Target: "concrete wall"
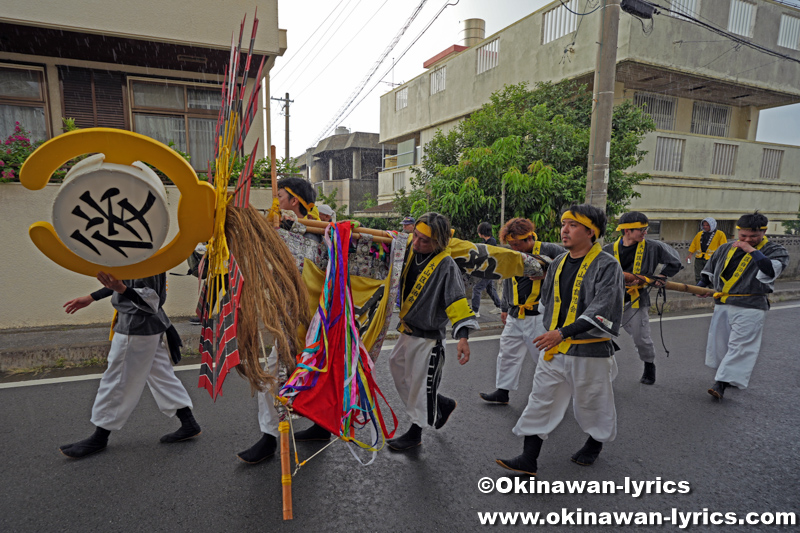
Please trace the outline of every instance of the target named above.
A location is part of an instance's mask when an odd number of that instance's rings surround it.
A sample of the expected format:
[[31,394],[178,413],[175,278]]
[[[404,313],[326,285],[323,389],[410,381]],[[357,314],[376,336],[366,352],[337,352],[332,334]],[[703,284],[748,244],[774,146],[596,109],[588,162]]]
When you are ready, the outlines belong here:
[[[0,329],[83,324],[110,322],[113,311],[108,300],[98,302],[72,315],[67,315],[62,308],[63,304],[73,298],[87,294],[101,287],[97,280],[65,270],[48,259],[34,246],[28,235],[28,226],[40,220],[51,221],[52,203],[61,185],[51,184],[38,191],[30,191],[18,183],[0,184],[0,250],[0,278],[2,282],[2,296],[0,300]],[[169,290],[165,310],[169,316],[193,316],[198,297],[198,280],[191,276],[184,277],[168,276]],[[167,243],[177,234],[176,212],[180,194],[176,187],[168,186],[167,193],[171,222]],[[267,209],[272,203],[271,189],[252,189],[250,202],[255,208]],[[171,270],[182,275],[188,269],[185,262]]]
[[361,210],[364,202],[367,198],[377,199],[378,195],[378,180],[372,179],[361,179],[357,180],[347,179],[339,180],[326,180],[315,184],[317,191],[321,191],[324,195],[329,195],[336,189],[336,200],[338,205],[346,205],[348,215],[355,211]]
[[232,31],[238,32],[243,16],[248,15],[245,30],[248,43],[254,10],[257,6],[260,21],[255,47],[257,53],[273,55],[279,52],[281,40],[278,24],[278,0],[192,0],[185,2],[153,0],[139,0],[135,2],[123,0],[79,0],[67,2],[59,0],[37,0],[33,2],[16,1],[4,2],[0,15],[0,21],[98,34],[155,41],[214,47],[224,49],[230,49]]
[[[670,132],[652,132],[646,136],[640,147],[648,152],[642,163],[631,170],[650,173],[653,177],[635,188],[642,196],[633,200],[630,207],[644,212],[653,219],[701,219],[709,215],[719,219],[736,219],[743,213],[759,209],[771,219],[769,233],[783,233],[779,221],[796,218],[800,201],[800,148],[790,146]],[[660,136],[685,139],[685,149],[683,159],[683,173],[668,173],[654,170],[656,139]],[[715,142],[721,142],[738,145],[734,176],[713,176],[710,172]],[[784,150],[779,180],[763,180],[759,178],[764,147]]]

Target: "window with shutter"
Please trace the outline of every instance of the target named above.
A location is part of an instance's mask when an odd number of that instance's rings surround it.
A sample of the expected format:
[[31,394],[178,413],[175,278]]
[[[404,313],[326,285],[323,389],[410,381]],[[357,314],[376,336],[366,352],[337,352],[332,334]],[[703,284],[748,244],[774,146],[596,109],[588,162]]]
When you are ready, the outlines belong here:
[[62,88],[62,97],[64,118],[73,118],[79,128],[104,127],[127,129],[127,119],[125,111],[124,88],[124,78],[122,73],[105,71],[62,67],[60,73]]

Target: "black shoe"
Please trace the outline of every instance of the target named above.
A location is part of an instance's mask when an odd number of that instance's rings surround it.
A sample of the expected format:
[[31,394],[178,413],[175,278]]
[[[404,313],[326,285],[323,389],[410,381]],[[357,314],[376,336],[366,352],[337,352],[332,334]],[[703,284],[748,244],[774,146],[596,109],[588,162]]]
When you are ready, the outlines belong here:
[[421,440],[422,428],[416,424],[412,424],[411,428],[404,434],[399,437],[386,441],[389,448],[395,451],[406,451],[417,446],[421,445]]
[[725,389],[730,385],[726,382],[716,381],[712,387],[712,388],[708,389],[708,393],[720,400],[724,399],[723,398]]
[[329,441],[331,437],[331,433],[315,423],[310,427],[304,430],[298,431],[294,433],[294,439],[297,441]]
[[190,317],[189,319],[189,323],[193,325],[200,325],[201,323],[201,322],[200,318],[196,317]]
[[263,434],[262,438],[257,443],[247,450],[239,453],[237,457],[242,461],[249,464],[256,464],[274,455],[277,449],[277,439],[275,436],[268,434]]
[[497,459],[496,461],[500,466],[513,471],[524,473],[531,475],[537,475],[537,461],[543,441],[538,436],[534,435],[525,437],[524,444],[523,453],[520,455],[511,459]]
[[653,363],[644,362],[644,371],[640,381],[643,384],[651,385],[655,383],[656,377],[656,367]]
[[603,444],[589,436],[589,437],[583,447],[571,457],[571,460],[581,466],[589,466],[594,463],[602,450]]
[[485,401],[490,403],[503,404],[509,404],[509,391],[505,389],[498,389],[491,393],[479,393],[480,397]]
[[450,416],[457,406],[457,401],[439,394],[437,401],[438,416],[434,425],[435,429],[441,429],[447,422]]
[[108,438],[110,431],[97,426],[95,432],[89,438],[72,444],[61,446],[58,450],[65,456],[76,459],[82,458],[105,449],[107,445]]
[[174,443],[184,441],[195,437],[201,434],[202,431],[199,425],[194,418],[190,408],[185,406],[184,408],[178,409],[176,413],[182,424],[178,430],[172,433],[165,435],[160,438],[160,443]]

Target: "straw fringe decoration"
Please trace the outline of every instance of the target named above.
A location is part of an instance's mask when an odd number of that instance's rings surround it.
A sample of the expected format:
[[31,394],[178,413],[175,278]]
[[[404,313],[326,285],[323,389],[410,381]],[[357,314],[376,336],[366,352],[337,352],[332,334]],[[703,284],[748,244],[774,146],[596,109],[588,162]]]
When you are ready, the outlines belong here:
[[305,346],[304,335],[310,322],[308,296],[307,290],[293,257],[286,245],[264,216],[252,207],[242,208],[228,206],[225,225],[226,238],[231,252],[236,258],[245,280],[242,291],[237,335],[241,362],[237,367],[239,374],[250,382],[251,393],[274,387],[275,377],[266,372],[260,362],[259,323],[275,338],[279,361],[291,373],[296,365],[295,356]]

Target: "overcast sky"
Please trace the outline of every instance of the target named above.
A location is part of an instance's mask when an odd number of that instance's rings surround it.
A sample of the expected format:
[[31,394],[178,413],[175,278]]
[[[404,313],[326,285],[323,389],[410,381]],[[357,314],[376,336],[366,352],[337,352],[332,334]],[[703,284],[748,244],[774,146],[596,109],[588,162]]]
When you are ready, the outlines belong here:
[[[316,143],[326,126],[332,122],[405,23],[421,0],[279,0],[279,28],[287,30],[288,47],[284,56],[278,58],[271,72],[271,97],[282,98],[287,91],[294,102],[290,106],[290,153],[294,158]],[[356,100],[364,100],[354,109],[349,110],[333,126],[343,125],[353,131],[379,132],[379,99],[396,84],[410,80],[423,72],[422,63],[453,44],[460,44],[462,21],[469,18],[485,19],[487,37],[547,4],[550,0],[453,0],[401,59],[401,54],[433,19],[445,4],[444,0],[429,0]],[[800,145],[800,104],[761,112],[757,140],[761,141]],[[272,101],[270,105],[272,116],[272,140],[280,157],[284,156],[284,120],[281,103]],[[787,62],[787,68],[797,69],[800,85],[800,65]],[[368,92],[387,72],[391,72],[372,91]]]

